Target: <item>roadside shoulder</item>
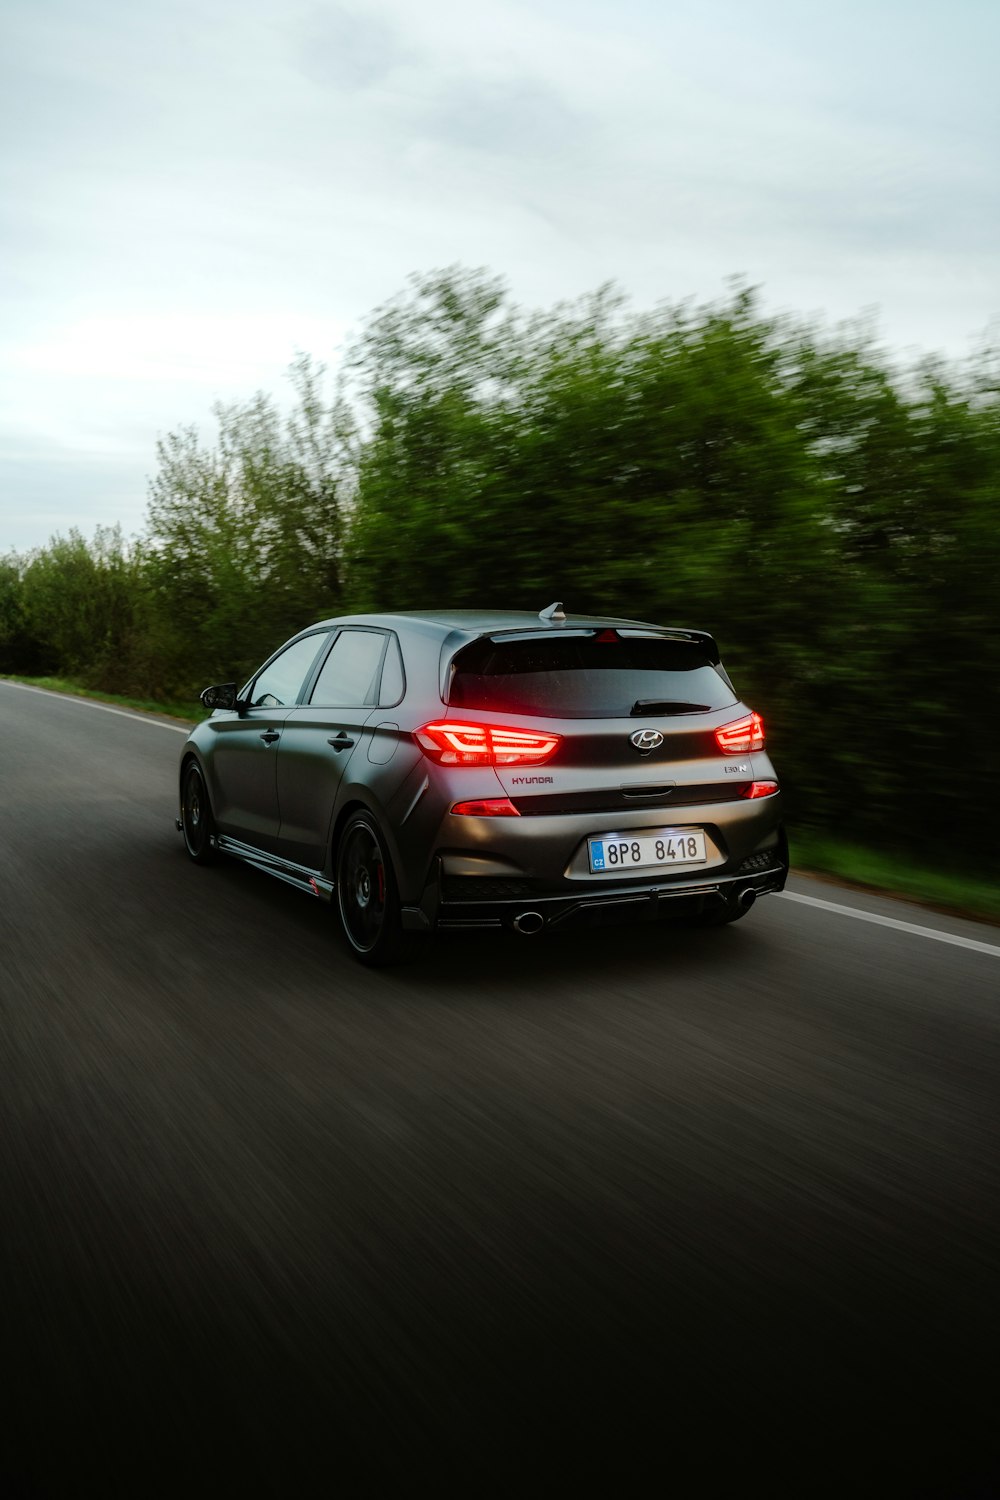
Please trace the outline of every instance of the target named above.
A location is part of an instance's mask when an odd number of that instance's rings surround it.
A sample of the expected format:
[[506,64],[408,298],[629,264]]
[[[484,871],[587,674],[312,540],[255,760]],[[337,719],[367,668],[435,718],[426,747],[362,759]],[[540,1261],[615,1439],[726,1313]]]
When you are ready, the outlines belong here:
[[1000,919],[988,913],[967,911],[954,906],[925,900],[905,892],[876,887],[823,871],[802,868],[794,864],[786,888],[793,893],[853,906],[860,911],[890,919],[919,923],[922,918],[932,914],[940,920],[935,924],[943,931],[959,936],[981,934],[988,942],[1000,926]]

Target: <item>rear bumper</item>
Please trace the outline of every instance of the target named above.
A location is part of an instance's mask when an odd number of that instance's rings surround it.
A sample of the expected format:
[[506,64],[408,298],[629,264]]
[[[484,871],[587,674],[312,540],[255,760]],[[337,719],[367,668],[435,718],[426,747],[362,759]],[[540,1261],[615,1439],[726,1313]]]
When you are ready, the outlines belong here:
[[[420,903],[402,907],[403,926],[412,931],[497,929],[528,930],[636,922],[687,919],[746,898],[744,893],[753,891],[753,898],[783,890],[788,872],[787,844],[782,831],[780,842],[761,869],[748,869],[749,859],[741,869],[679,881],[596,883],[584,886],[576,881],[572,890],[554,893],[531,888],[530,882],[507,882],[512,886],[522,884],[523,891],[502,893],[495,888],[505,883],[483,881],[484,895],[475,899],[455,899],[456,883],[440,875],[428,886]],[[519,926],[520,919],[529,914],[542,920]]]

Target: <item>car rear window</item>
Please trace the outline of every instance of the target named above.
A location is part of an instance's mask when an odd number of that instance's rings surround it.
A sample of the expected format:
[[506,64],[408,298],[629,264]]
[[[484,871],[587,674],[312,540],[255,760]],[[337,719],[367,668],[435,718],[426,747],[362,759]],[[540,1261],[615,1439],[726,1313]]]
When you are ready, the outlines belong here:
[[509,641],[479,640],[461,651],[453,663],[449,697],[450,707],[567,718],[654,717],[727,707],[737,702],[731,688],[698,644],[670,639],[626,635],[607,629],[593,635]]

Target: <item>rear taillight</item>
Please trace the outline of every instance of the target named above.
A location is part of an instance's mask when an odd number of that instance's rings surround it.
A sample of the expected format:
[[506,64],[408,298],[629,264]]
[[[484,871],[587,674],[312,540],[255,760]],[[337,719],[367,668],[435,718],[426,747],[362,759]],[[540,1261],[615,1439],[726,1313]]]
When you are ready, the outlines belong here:
[[715,736],[719,747],[725,754],[745,754],[763,749],[765,741],[763,721],[758,713],[754,712],[715,731]]
[[774,795],[778,790],[778,782],[771,780],[765,781],[752,781],[741,794],[748,799],[755,799]]
[[521,766],[541,764],[553,754],[561,737],[552,733],[524,731],[495,726],[441,722],[426,724],[415,732],[415,737],[425,755],[443,765],[466,765]]
[[454,804],[451,809],[452,815],[482,817],[520,817],[518,810],[508,798],[495,798],[464,801]]

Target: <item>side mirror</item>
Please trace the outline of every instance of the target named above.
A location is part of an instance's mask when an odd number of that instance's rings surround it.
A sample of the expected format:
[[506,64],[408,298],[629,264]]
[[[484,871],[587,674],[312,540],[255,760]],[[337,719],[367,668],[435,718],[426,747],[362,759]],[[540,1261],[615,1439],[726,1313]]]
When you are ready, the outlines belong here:
[[233,710],[237,703],[237,683],[228,683],[206,687],[199,696],[201,704],[210,712],[218,709]]

